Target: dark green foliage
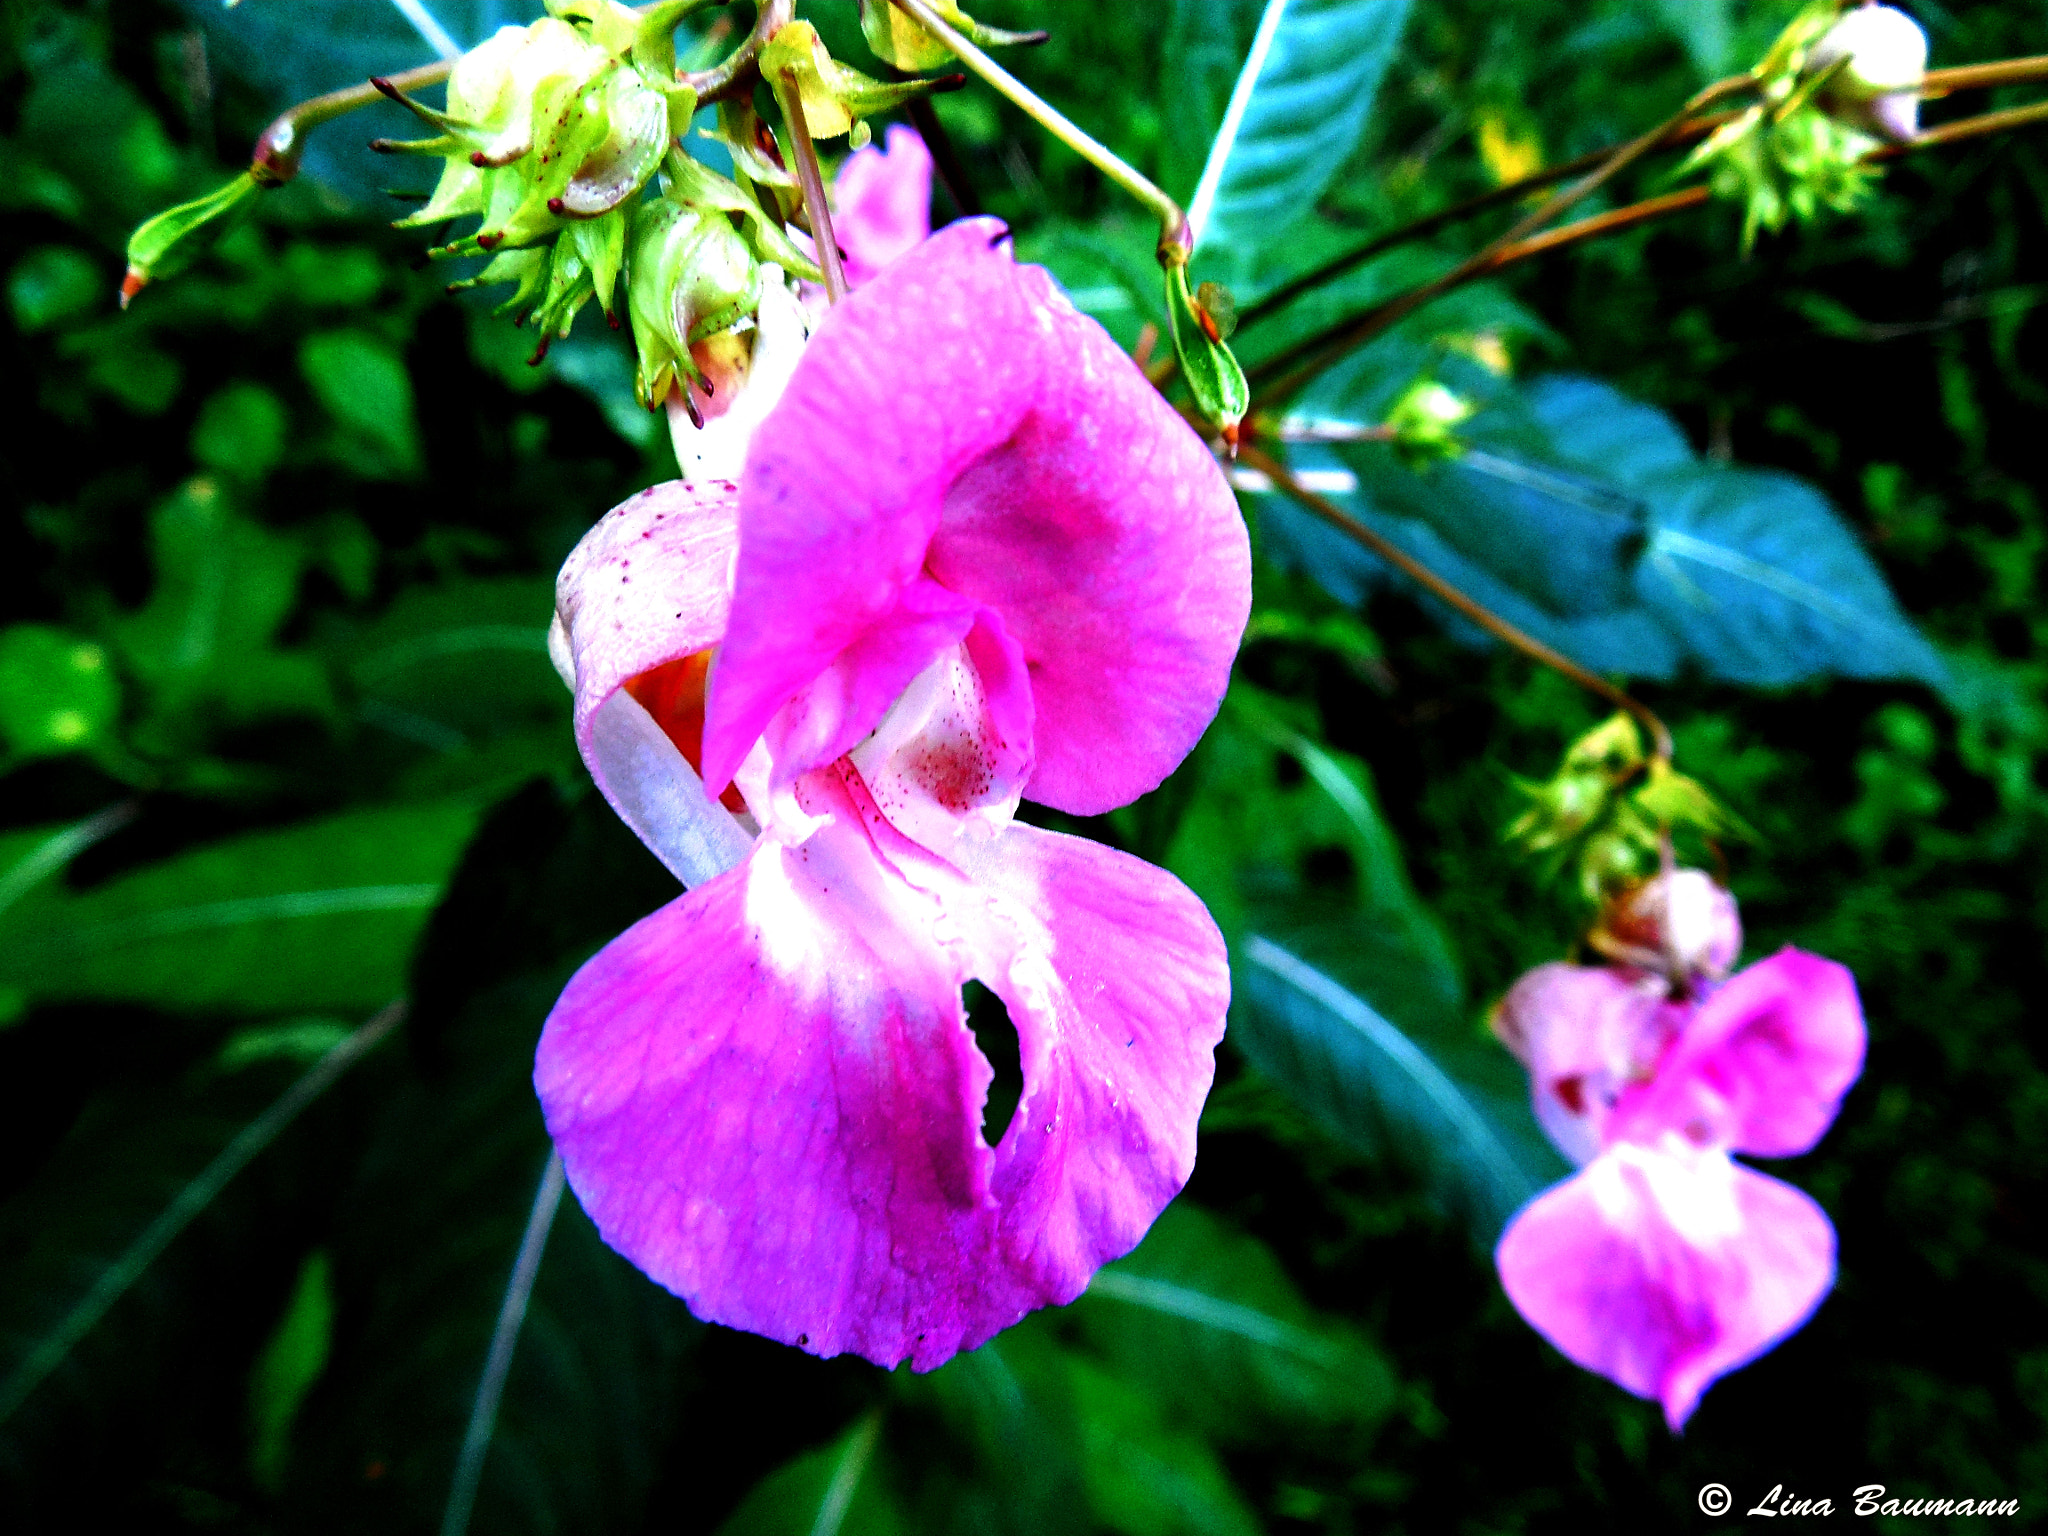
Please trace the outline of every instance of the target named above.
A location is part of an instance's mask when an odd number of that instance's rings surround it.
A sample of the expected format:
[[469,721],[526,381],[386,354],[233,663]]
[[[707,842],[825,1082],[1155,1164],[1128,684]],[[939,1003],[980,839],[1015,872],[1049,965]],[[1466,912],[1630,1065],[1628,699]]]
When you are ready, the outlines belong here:
[[[1563,252],[1425,309],[1285,409],[1371,423],[1423,378],[1482,406],[1455,429],[1467,452],[1418,471],[1382,443],[1292,449],[1295,465],[1357,475],[1357,504],[1404,547],[1587,663],[1637,678],[1678,735],[1678,762],[1759,835],[1724,848],[1756,957],[1794,941],[1854,967],[1873,1030],[1869,1069],[1818,1151],[1774,1170],[1815,1194],[1841,1231],[1842,1283],[1801,1335],[1713,1389],[1682,1441],[1646,1406],[1567,1365],[1513,1315],[1475,1248],[1516,1196],[1456,1130],[1460,1103],[1494,1131],[1525,1184],[1555,1176],[1483,1014],[1522,968],[1566,954],[1584,920],[1575,888],[1511,853],[1500,833],[1606,707],[1411,600],[1368,555],[1269,496],[1247,497],[1260,559],[1253,624],[1226,709],[1190,763],[1142,803],[1080,829],[1169,865],[1204,895],[1235,948],[1238,998],[1188,1195],[1085,1296],[920,1379],[705,1327],[603,1246],[571,1197],[556,1219],[482,1473],[476,1532],[1021,1533],[1658,1531],[1691,1527],[1702,1483],[1846,1501],[1850,1488],[2020,1498],[2023,1527],[2048,1487],[2048,1082],[2039,1021],[2048,961],[2048,630],[2041,583],[2043,140],[2019,134],[1896,163],[1867,213],[1738,247],[1738,214],[1720,207]],[[24,0],[0,24],[0,251],[11,393],[0,534],[0,1381],[36,1350],[222,1150],[391,995],[411,995],[406,1029],[337,1080],[203,1207],[0,1428],[0,1524],[10,1530],[435,1531],[547,1145],[529,1083],[534,1040],[564,978],[675,886],[587,786],[544,644],[554,568],[599,513],[673,468],[616,339],[591,322],[534,368],[531,337],[449,297],[388,220],[415,167],[361,149],[406,122],[389,108],[319,130],[302,179],[122,314],[112,301],[133,226],[226,180],[269,115],[290,100],[431,56],[383,0]],[[1248,367],[1450,265],[1515,217],[1511,208],[1383,257],[1272,315],[1255,305],[1295,273],[1492,184],[1482,139],[1534,143],[1551,163],[1642,131],[1703,82],[1753,61],[1788,10],[1767,0],[1292,2],[1339,67],[1303,118],[1314,162],[1235,182],[1190,278],[1231,285]],[[1253,0],[1134,7],[991,0],[976,18],[1053,37],[1005,60],[1178,197],[1190,196],[1263,8]],[[983,205],[1127,346],[1164,315],[1149,223],[1075,156],[979,87],[936,100]],[[2037,11],[1975,0],[1921,8],[1940,65],[2043,51]],[[427,0],[460,41],[534,10]],[[837,57],[866,64],[852,4],[808,6]],[[1662,190],[1654,160],[1582,211]],[[2028,100],[2022,90],[1929,105],[1929,119]]]

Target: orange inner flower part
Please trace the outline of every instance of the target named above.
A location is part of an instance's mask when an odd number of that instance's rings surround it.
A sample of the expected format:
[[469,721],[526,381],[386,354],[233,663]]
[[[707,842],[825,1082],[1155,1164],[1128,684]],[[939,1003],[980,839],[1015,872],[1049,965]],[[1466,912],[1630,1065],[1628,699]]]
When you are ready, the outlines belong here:
[[[701,771],[707,681],[712,652],[708,648],[666,663],[626,680],[624,690],[650,715],[694,769]],[[720,803],[737,814],[748,808],[736,785],[729,784],[720,795]]]

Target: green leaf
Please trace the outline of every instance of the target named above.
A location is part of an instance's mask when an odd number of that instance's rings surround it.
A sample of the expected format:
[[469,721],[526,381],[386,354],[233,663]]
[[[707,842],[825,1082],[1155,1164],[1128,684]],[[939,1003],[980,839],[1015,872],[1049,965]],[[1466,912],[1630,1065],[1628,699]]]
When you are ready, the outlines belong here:
[[[356,812],[218,843],[127,873],[83,893],[39,885],[0,915],[0,986],[18,987],[35,1000],[127,1000],[170,1009],[262,1015],[314,1010],[359,1011],[402,991],[412,945],[440,896],[478,817],[472,804],[449,803]],[[0,869],[15,863],[48,834],[19,832],[0,839]]]
[[1101,1271],[1070,1313],[1088,1342],[1111,1364],[1118,1378],[1183,1420],[1223,1441],[1256,1440],[1319,1426],[1364,1431],[1377,1424],[1390,1409],[1396,1388],[1392,1370],[1376,1348],[1348,1321],[1312,1311],[1265,1245],[1183,1200],[1168,1208],[1134,1253]]
[[21,757],[52,756],[92,748],[110,733],[119,713],[120,691],[105,650],[98,644],[47,625],[17,625],[0,632],[0,740]]
[[[1475,367],[1459,377],[1484,407],[1461,430],[1468,452],[1418,475],[1378,444],[1308,447],[1293,457],[1296,471],[1335,467],[1356,477],[1351,504],[1371,526],[1501,616],[1595,670],[1665,678],[1689,660],[1717,678],[1771,687],[1827,675],[1944,680],[1940,659],[1904,615],[1855,535],[1818,491],[1791,477],[1700,460],[1668,417],[1594,380],[1559,375],[1524,386],[1486,379]],[[1337,597],[1356,603],[1386,570],[1341,536],[1309,528],[1303,515],[1269,500],[1261,514],[1272,557],[1315,574]],[[1302,415],[1371,423],[1407,377],[1373,349],[1325,375],[1298,407]],[[1473,639],[1479,632],[1454,619],[1453,632]]]
[[250,1472],[258,1486],[273,1494],[281,1490],[289,1454],[292,1427],[303,1402],[326,1369],[331,1353],[334,1321],[334,1303],[329,1256],[318,1249],[306,1259],[283,1315],[252,1369],[249,1389]]
[[96,309],[104,294],[104,280],[99,265],[85,252],[66,246],[41,246],[27,252],[9,274],[6,291],[17,328],[25,334],[48,329]]
[[1423,1176],[1437,1199],[1464,1217],[1476,1245],[1486,1252],[1515,1210],[1566,1171],[1537,1132],[1515,1064],[1493,1041],[1435,1032],[1428,1045],[1396,1027],[1354,992],[1275,943],[1256,935],[1244,945],[1245,963],[1236,972],[1246,1006],[1231,1035],[1255,1066],[1338,1139],[1372,1157],[1404,1162]]
[[801,1456],[768,1475],[718,1529],[718,1536],[893,1536],[910,1528],[875,1466],[884,1425],[880,1411],[870,1409],[833,1443]]
[[248,483],[264,479],[283,457],[289,423],[284,405],[273,392],[256,383],[238,382],[219,390],[203,404],[192,432],[190,447],[194,459],[203,466]]
[[1394,56],[1409,11],[1409,0],[1269,0],[1188,211],[1198,251],[1249,255],[1312,209],[1357,145],[1372,111],[1379,86]]
[[424,469],[411,380],[397,351],[382,339],[366,331],[350,329],[320,333],[306,339],[299,352],[300,369],[312,391],[342,431],[336,450],[345,465],[370,478],[412,479]]
[[[391,1004],[347,1036],[258,1114],[226,1135],[217,1116],[109,1103],[115,1123],[86,1124],[98,1135],[73,1136],[57,1166],[38,1183],[27,1214],[10,1207],[9,1221],[30,1217],[30,1233],[6,1232],[0,1251],[20,1256],[3,1294],[30,1302],[0,1329],[0,1424],[11,1418],[57,1372],[193,1221],[209,1208],[233,1180],[333,1083],[389,1036],[405,1016],[403,1005]],[[96,1187],[100,1198],[80,1201],[81,1190]],[[109,1166],[123,1171],[109,1179]]]
[[1257,1536],[1262,1526],[1232,1482],[1219,1456],[1202,1436],[1168,1425],[1154,1396],[1077,1357],[1068,1362],[1076,1415],[1081,1430],[1085,1478],[1090,1505],[1099,1523],[1126,1536]]
[[335,706],[325,669],[312,653],[276,647],[275,637],[294,607],[307,552],[298,541],[269,531],[238,514],[226,489],[211,477],[198,477],[154,510],[150,525],[156,584],[147,606],[113,625],[113,637],[126,662],[148,689],[146,697],[157,716],[171,717],[209,706],[234,724],[281,714],[331,715]]

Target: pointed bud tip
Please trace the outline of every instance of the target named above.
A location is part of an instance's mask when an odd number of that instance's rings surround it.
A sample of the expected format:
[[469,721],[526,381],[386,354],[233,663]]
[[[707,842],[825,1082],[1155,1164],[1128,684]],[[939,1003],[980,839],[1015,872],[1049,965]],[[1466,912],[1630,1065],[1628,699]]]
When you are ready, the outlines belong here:
[[387,78],[380,76],[371,76],[368,83],[382,95],[393,101],[402,101],[403,93]]
[[139,267],[131,265],[127,269],[119,290],[119,307],[125,311],[134,297],[146,287],[150,280],[148,272]]

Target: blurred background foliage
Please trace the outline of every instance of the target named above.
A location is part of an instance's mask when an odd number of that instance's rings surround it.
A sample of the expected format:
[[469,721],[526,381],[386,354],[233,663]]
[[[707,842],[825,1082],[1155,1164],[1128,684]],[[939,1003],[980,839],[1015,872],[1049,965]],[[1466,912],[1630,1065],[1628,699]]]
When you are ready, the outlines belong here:
[[[1081,830],[1168,863],[1203,892],[1234,943],[1239,998],[1189,1193],[1086,1297],[920,1379],[705,1327],[604,1248],[570,1200],[547,1247],[477,1494],[479,1532],[1480,1532],[1690,1528],[1701,1483],[1845,1498],[1850,1488],[2021,1498],[2021,1526],[2048,1492],[2048,1094],[2039,1017],[2048,989],[2048,634],[2036,434],[2042,430],[2043,140],[2021,135],[1900,162],[1865,212],[1738,249],[1739,210],[1722,206],[1565,252],[1433,307],[1318,383],[1299,409],[1368,419],[1425,373],[1479,401],[1466,462],[1416,470],[1375,447],[1304,452],[1298,464],[1349,473],[1358,514],[1593,667],[1630,675],[1676,729],[1680,761],[1758,834],[1727,849],[1754,956],[1795,941],[1853,966],[1871,1018],[1871,1065],[1818,1152],[1779,1168],[1825,1204],[1842,1234],[1842,1282],[1803,1333],[1715,1389],[1681,1441],[1644,1405],[1563,1362],[1505,1304],[1485,1253],[1506,1214],[1561,1169],[1534,1133],[1515,1066],[1483,1037],[1484,1008],[1522,968],[1564,954],[1585,914],[1500,834],[1597,710],[1568,683],[1499,652],[1271,496],[1247,496],[1261,555],[1256,613],[1230,700],[1196,757],[1155,796]],[[219,183],[271,113],[297,97],[432,56],[396,8],[366,0],[7,0],[0,50],[0,251],[10,377],[0,570],[0,1505],[10,1529],[436,1530],[546,1143],[527,1078],[540,1020],[570,970],[673,886],[587,787],[544,647],[553,569],[599,513],[674,465],[601,321],[529,368],[530,338],[462,301],[385,225],[410,166],[364,154],[375,113],[322,130],[303,175],[191,270],[116,311],[123,241],[140,218]],[[1320,0],[1298,57],[1345,73],[1316,112],[1325,152],[1305,185],[1249,185],[1196,264],[1250,301],[1323,256],[1533,169],[1627,138],[1762,50],[1786,11],[1765,0]],[[1017,70],[1110,145],[1188,196],[1259,15],[1251,0],[1125,6],[990,0],[984,20],[1052,32]],[[1150,230],[1081,160],[978,87],[937,102],[980,202],[1127,345],[1158,309]],[[1250,363],[1475,247],[1476,227],[1382,259],[1240,336]],[[2042,51],[2036,7],[1920,3],[1938,66]],[[527,14],[509,2],[434,0],[432,11],[463,42]],[[809,7],[839,56],[861,61],[852,0]],[[363,1022],[403,993],[405,1029],[380,1043]],[[1280,222],[1230,214],[1284,194]],[[1611,200],[1658,190],[1653,164]]]

